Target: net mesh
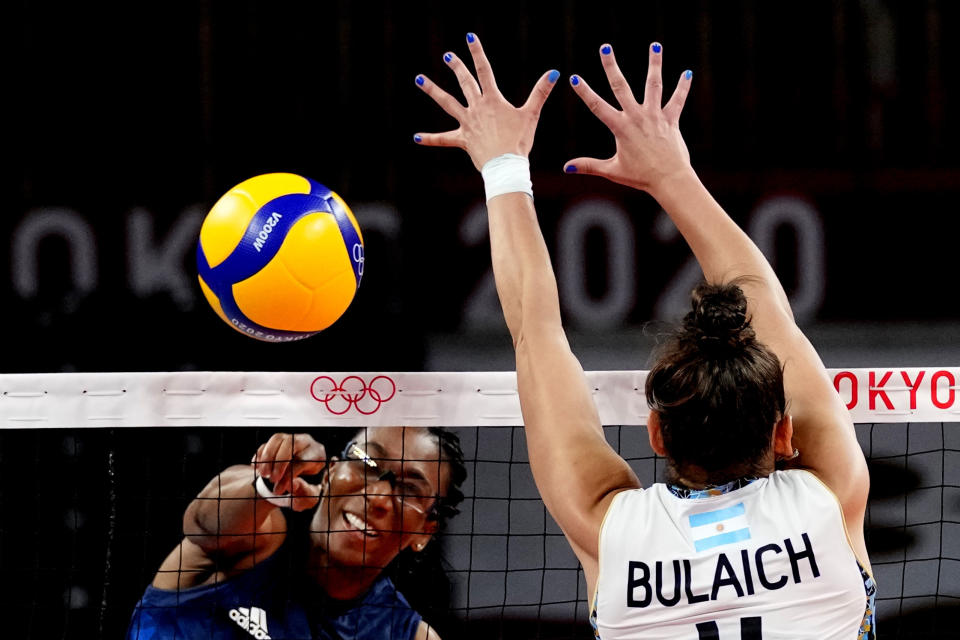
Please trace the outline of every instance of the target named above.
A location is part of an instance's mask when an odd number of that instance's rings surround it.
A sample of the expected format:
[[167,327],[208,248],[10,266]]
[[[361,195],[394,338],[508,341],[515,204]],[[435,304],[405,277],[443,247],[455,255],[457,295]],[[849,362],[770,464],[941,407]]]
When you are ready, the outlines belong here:
[[[4,574],[5,630],[12,638],[123,638],[134,607],[162,561],[181,538],[183,509],[221,468],[248,461],[253,451],[276,431],[303,431],[273,424],[270,429],[245,427],[58,429],[0,429],[0,514],[0,566]],[[589,638],[587,594],[582,572],[562,533],[544,507],[532,479],[522,426],[450,427],[460,438],[468,469],[460,515],[450,520],[417,562],[402,562],[390,568],[392,577],[416,609],[446,638]],[[872,488],[867,514],[867,540],[878,588],[878,628],[883,638],[958,638],[954,621],[960,610],[960,429],[955,422],[857,423],[857,436],[870,464]],[[662,479],[664,464],[649,448],[643,426],[604,426],[607,441],[628,461],[645,486]],[[356,428],[313,429],[313,434],[335,452]]]

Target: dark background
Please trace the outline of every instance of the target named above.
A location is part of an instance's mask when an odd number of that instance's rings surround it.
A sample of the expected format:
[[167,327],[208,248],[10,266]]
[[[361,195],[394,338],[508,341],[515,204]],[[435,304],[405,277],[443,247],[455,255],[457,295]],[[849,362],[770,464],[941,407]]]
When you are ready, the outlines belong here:
[[[36,0],[6,3],[3,25],[7,168],[3,176],[6,239],[0,243],[0,331],[5,336],[1,372],[164,370],[402,370],[483,368],[510,348],[487,276],[489,256],[482,224],[482,182],[463,151],[416,147],[413,132],[447,130],[453,123],[412,82],[422,72],[453,92],[457,84],[441,58],[447,49],[467,57],[464,35],[473,30],[483,41],[504,96],[520,104],[543,71],[556,67],[563,75],[545,107],[531,159],[537,206],[556,266],[576,265],[561,286],[565,318],[586,367],[645,365],[635,338],[649,319],[673,316],[691,278],[683,275],[689,256],[648,196],[597,179],[560,173],[569,157],[612,154],[612,138],[566,85],[567,75],[578,72],[607,97],[597,48],[609,41],[634,88],[642,88],[649,42],[663,42],[666,88],[688,67],[695,77],[681,125],[700,177],[732,215],[755,235],[776,208],[800,221],[767,229],[765,238],[805,328],[849,367],[890,357],[902,365],[956,364],[960,343],[957,262],[960,126],[957,122],[960,4],[946,0],[795,2],[736,1],[536,2],[215,1],[72,4]],[[92,433],[4,434],[0,559],[29,637],[116,637],[159,558],[177,542],[181,509],[213,473],[247,454],[261,435]],[[274,171],[302,172],[334,189],[352,206],[365,231],[367,269],[356,300],[338,324],[302,343],[261,344],[230,330],[208,307],[197,286],[193,252],[202,216],[224,191],[253,175]],[[564,229],[595,213],[602,221],[564,236]],[[85,605],[73,599],[70,584],[87,584]],[[105,559],[136,568],[127,572],[104,566]]]
[[[222,369],[407,370],[437,367],[434,345],[453,335],[463,340],[504,329],[491,296],[470,304],[489,266],[485,235],[466,222],[482,199],[481,181],[463,151],[416,147],[413,132],[448,130],[453,122],[412,83],[417,72],[427,74],[453,92],[458,87],[440,57],[449,49],[467,57],[464,33],[475,30],[484,42],[504,94],[519,104],[544,70],[557,67],[564,74],[545,108],[531,159],[538,209],[557,265],[583,256],[577,288],[560,283],[569,327],[584,335],[628,330],[664,313],[656,302],[669,291],[690,289],[675,279],[689,255],[683,244],[658,230],[657,205],[650,197],[591,177],[562,175],[562,164],[572,156],[612,154],[612,138],[565,84],[576,71],[609,96],[596,50],[610,41],[635,88],[642,89],[649,42],[664,42],[666,88],[688,67],[694,71],[693,87],[681,123],[696,169],[733,216],[751,229],[769,201],[784,196],[823,232],[818,237],[781,224],[769,236],[775,262],[789,289],[818,292],[798,313],[806,326],[853,322],[889,325],[960,321],[955,285],[960,167],[951,151],[958,143],[958,88],[949,75],[960,57],[954,32],[960,7],[953,2],[606,2],[497,3],[206,2],[73,5],[36,1],[15,3],[4,31],[9,47],[6,105],[15,111],[4,137],[12,162],[5,177],[8,242],[0,243],[5,371]],[[367,266],[356,300],[340,323],[303,343],[279,346],[257,343],[225,328],[206,305],[195,282],[194,247],[201,216],[223,192],[250,176],[271,171],[300,172],[332,187],[352,205],[365,228]],[[627,222],[627,283],[609,263],[610,233],[591,225],[561,245],[556,228],[599,199],[620,209]],[[590,310],[620,284],[627,296],[608,317]],[[797,268],[802,240],[820,254],[822,266]]]

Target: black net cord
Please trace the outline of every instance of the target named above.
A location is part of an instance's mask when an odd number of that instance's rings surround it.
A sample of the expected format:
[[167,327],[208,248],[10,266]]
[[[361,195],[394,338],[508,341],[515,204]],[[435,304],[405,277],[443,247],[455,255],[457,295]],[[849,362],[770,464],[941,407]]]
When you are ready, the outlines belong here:
[[471,520],[468,557],[466,588],[466,609],[465,616],[466,622],[470,620],[472,584],[471,578],[474,574],[474,537],[471,533],[476,530],[477,522],[477,501],[476,497],[477,479],[477,464],[479,449],[479,429],[477,429],[476,437],[474,439],[474,448],[472,460],[472,472],[471,477],[474,494],[471,498],[472,503],[471,508]]
[[[509,593],[510,544],[511,536],[507,536],[506,541],[504,562],[503,599],[500,609],[500,616],[499,633],[502,638],[504,632],[504,621]],[[512,470],[515,463],[514,443],[517,431],[516,427],[510,429],[510,441],[508,457],[509,464],[506,466],[507,484],[506,496],[512,496]],[[511,525],[511,508],[508,500],[506,515],[506,528],[508,532],[512,530]]]
[[946,492],[946,433],[945,435],[946,424],[940,423],[940,443],[941,447],[940,474],[940,498],[939,502],[940,514],[939,537],[939,551],[938,570],[936,588],[936,594],[934,598],[934,626],[939,629],[939,617],[941,585],[941,575],[943,571],[944,545],[944,527]]

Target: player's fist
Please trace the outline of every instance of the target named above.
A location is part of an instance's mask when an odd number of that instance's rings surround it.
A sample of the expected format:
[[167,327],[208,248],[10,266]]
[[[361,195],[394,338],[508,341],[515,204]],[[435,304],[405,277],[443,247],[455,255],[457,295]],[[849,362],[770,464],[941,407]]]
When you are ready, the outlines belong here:
[[303,495],[313,487],[299,476],[304,475],[315,475],[322,471],[327,462],[325,447],[308,434],[276,433],[266,442],[260,446],[251,461],[257,474],[273,483],[273,492],[279,494]]

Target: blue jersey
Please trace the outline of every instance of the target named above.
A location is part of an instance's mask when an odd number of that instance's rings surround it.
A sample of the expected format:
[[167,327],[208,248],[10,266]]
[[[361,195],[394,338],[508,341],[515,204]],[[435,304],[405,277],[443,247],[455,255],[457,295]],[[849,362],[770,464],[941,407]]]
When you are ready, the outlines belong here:
[[127,635],[130,640],[413,640],[421,619],[387,577],[381,576],[364,596],[352,601],[341,601],[330,598],[305,573],[305,555],[290,552],[295,545],[288,539],[277,552],[251,569],[222,583],[179,590],[163,590],[149,586],[135,608]]

